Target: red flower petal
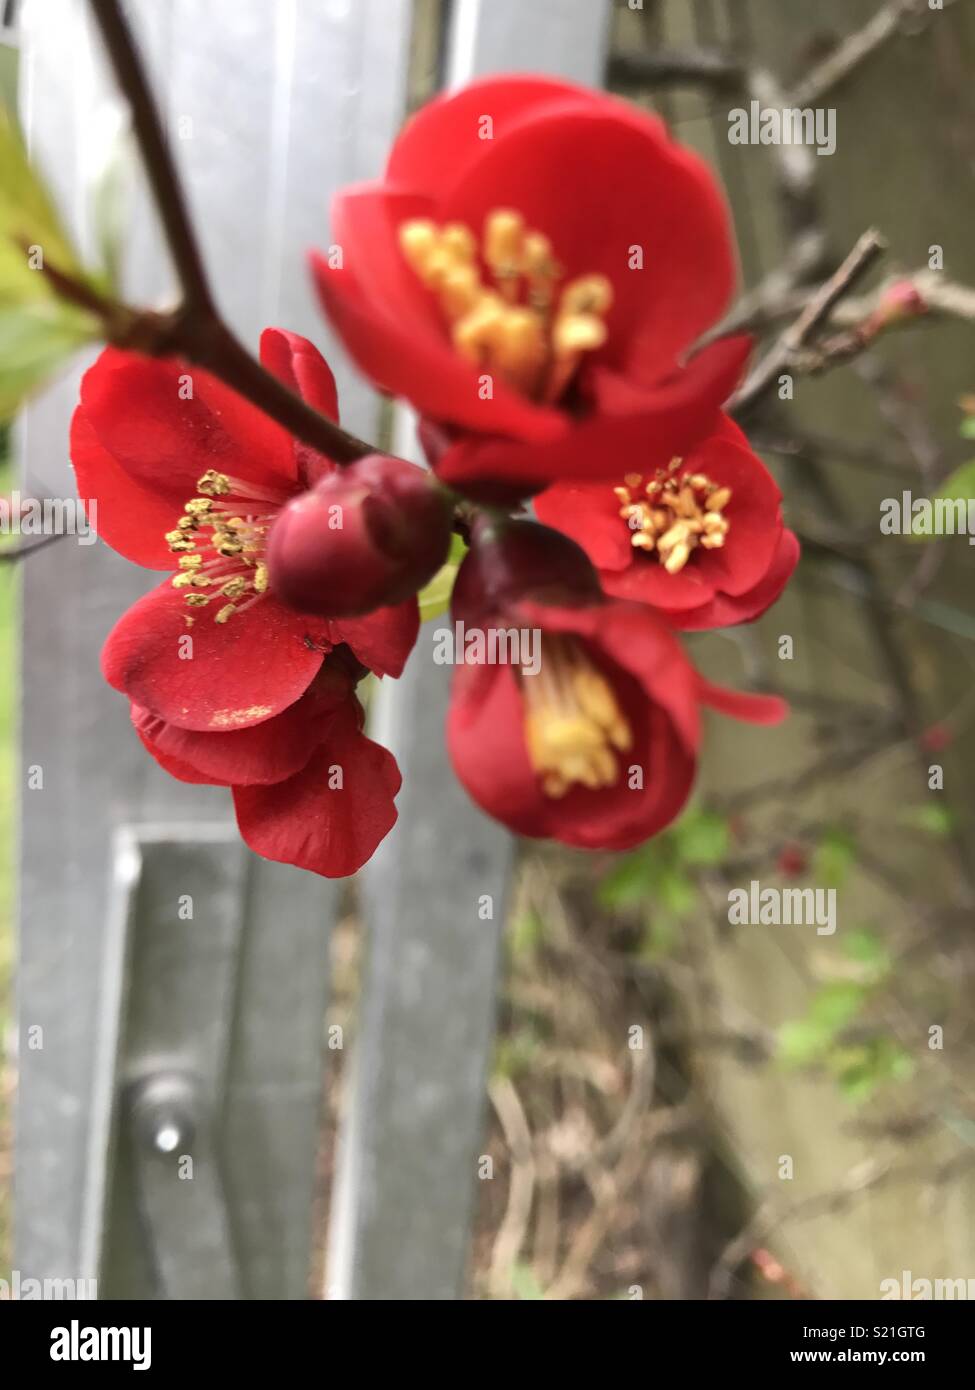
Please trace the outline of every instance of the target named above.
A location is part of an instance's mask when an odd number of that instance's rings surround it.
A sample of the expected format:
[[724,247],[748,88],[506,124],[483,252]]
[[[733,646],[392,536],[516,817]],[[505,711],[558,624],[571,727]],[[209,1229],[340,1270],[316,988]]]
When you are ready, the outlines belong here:
[[388,392],[405,396],[424,414],[484,432],[511,433],[527,439],[553,438],[566,427],[558,411],[535,405],[496,380],[490,398],[483,398],[479,371],[453,349],[436,301],[409,266],[398,244],[397,226],[408,218],[430,214],[428,206],[412,197],[391,193],[376,185],[341,194],[333,205],[333,236],[343,247],[346,265],[341,269],[331,268],[323,257],[314,252],[310,261],[320,296],[352,356],[363,371]]
[[[205,772],[169,753],[165,752],[148,737],[139,726],[139,718],[150,717],[136,705],[130,705],[130,713],[136,733],[145,749],[169,775],[180,781],[196,785],[229,785],[221,779]],[[202,738],[215,735],[197,735]],[[164,726],[170,728],[175,726]]]
[[693,563],[718,591],[734,595],[742,594],[756,585],[769,569],[779,539],[781,492],[768,470],[751,450],[726,440],[715,438],[689,455],[688,466],[705,473],[715,482],[732,489],[732,497],[722,513],[729,521],[730,530],[724,547],[695,554]]
[[[402,781],[393,755],[359,731],[358,704],[352,699],[330,723],[325,741],[300,773],[272,786],[234,788],[234,799],[240,833],[252,850],[268,859],[292,864],[328,877],[342,877],[355,872],[368,859],[396,821],[394,800]],[[342,787],[329,786],[336,777],[336,769],[341,769]]]
[[203,732],[184,729],[164,721],[134,704],[131,711],[133,723],[143,743],[164,768],[180,780],[196,782],[202,781],[225,786],[240,785],[273,784],[292,776],[306,765],[314,753],[324,728],[333,711],[326,708],[314,696],[313,689],[277,715],[253,726],[225,732]]
[[333,421],[338,423],[339,413],[337,389],[334,376],[325,359],[315,346],[307,338],[278,328],[268,328],[263,331],[260,341],[260,358],[262,365],[310,405]]
[[756,620],[779,598],[799,559],[800,547],[796,535],[782,527],[776,551],[768,571],[754,588],[743,594],[732,597],[718,592],[709,603],[700,608],[680,613],[676,625],[686,631],[725,627]]
[[589,107],[601,95],[569,83],[531,76],[482,79],[465,85],[459,92],[441,95],[428,103],[408,121],[396,139],[387,166],[385,180],[403,189],[436,197],[441,186],[445,168],[456,174],[482,157],[483,153],[483,117],[490,117],[492,140],[501,139],[520,122],[534,118],[550,106],[576,102]]
[[788,716],[789,708],[787,703],[779,697],[741,692],[713,684],[698,674],[697,679],[698,697],[702,703],[727,716],[751,723],[762,725],[774,725],[780,723]]
[[[633,748],[620,758],[621,774],[615,786],[595,791],[576,786],[558,800],[545,796],[529,759],[524,732],[525,709],[518,679],[510,667],[459,667],[448,717],[448,746],[457,774],[471,795],[487,812],[521,834],[551,838],[583,848],[622,848],[647,838],[671,820],[685,800],[692,782],[699,731],[694,673],[675,639],[649,610],[633,605],[609,604],[573,609],[527,602],[518,604],[506,616],[512,624],[577,635],[612,685],[633,733]],[[642,769],[643,787],[630,787],[629,768]]]
[[[486,812],[520,835],[553,839],[580,848],[621,849],[644,840],[668,824],[686,799],[694,776],[694,759],[674,733],[666,716],[649,706],[644,696],[638,710],[632,697],[623,700],[635,737],[634,749],[623,757],[620,782],[612,788],[595,791],[576,786],[560,799],[546,798],[529,760],[525,743],[523,702],[511,667],[458,668],[447,723],[447,745],[457,775],[469,794]],[[644,770],[644,787],[638,790],[629,788],[626,768],[636,764]],[[618,697],[626,683],[617,679],[614,683]]]
[[599,570],[604,592],[620,599],[642,602],[668,614],[684,630],[734,624],[758,616],[778,596],[794,566],[798,554],[783,540],[779,488],[760,460],[752,453],[741,430],[725,415],[713,433],[685,454],[687,471],[704,473],[720,486],[731,487],[732,496],[724,511],[732,526],[725,546],[716,550],[696,549],[688,565],[671,576],[653,555],[635,549],[611,485],[557,485],[536,498],[538,518],[568,534],[582,546]]
[[420,630],[419,606],[416,598],[411,598],[397,605],[381,608],[368,615],[326,622],[327,639],[334,645],[347,644],[361,663],[379,676],[400,676]]
[[[338,397],[334,377],[325,359],[308,339],[278,328],[268,328],[261,334],[260,355],[262,365],[310,405],[335,422],[339,419]],[[292,445],[298,478],[303,486],[311,486],[323,476],[334,471],[336,465],[324,455],[299,439],[292,439]]]
[[184,729],[222,731],[250,727],[280,712],[301,696],[317,674],[327,647],[317,621],[285,609],[270,596],[221,625],[212,619],[213,607],[199,610],[192,628],[186,625],[187,608],[183,596],[166,582],[142,598],[124,614],[108,636],[102,655],[102,670],[109,683],[153,714]]
[[73,414],[70,436],[70,453],[75,472],[79,497],[86,503],[86,514],[101,538],[116,551],[135,563],[153,569],[172,570],[175,559],[164,537],[174,526],[187,497],[180,488],[167,488],[163,479],[158,487],[143,486],[132,478],[99,442],[83,407],[79,406]]
[[567,535],[583,548],[598,570],[624,571],[633,563],[632,533],[620,515],[621,503],[608,483],[593,484],[557,484],[543,492],[534,501],[534,509],[539,520]]
[[694,692],[694,671],[678,640],[663,622],[649,609],[640,605],[612,602],[577,608],[558,608],[533,602],[517,604],[515,615],[517,626],[535,626],[554,632],[575,633],[603,651],[622,669],[631,673],[653,700],[667,712],[679,736],[690,752],[696,752],[700,737],[700,727]]
[[653,556],[638,555],[625,571],[601,573],[601,582],[606,593],[616,598],[645,604],[672,617],[674,622],[682,627],[685,614],[700,610],[715,598],[714,583],[704,571],[704,566],[696,565],[697,552],[684,569],[673,575],[669,574]]
[[178,492],[182,502],[196,493],[196,481],[207,469],[217,469],[256,483],[280,486],[287,494],[298,479],[290,436],[275,422],[203,370],[174,360],[151,359],[107,348],[82,379],[81,398],[85,414],[100,443],[132,481],[167,498]]
[[[512,206],[524,215],[527,225],[548,235],[568,279],[595,272],[610,278],[615,299],[608,315],[609,340],[600,356],[649,382],[671,370],[676,359],[725,310],[736,280],[728,215],[713,175],[695,154],[670,141],[660,120],[627,110],[619,102],[606,101],[544,106],[536,119],[523,121],[504,137],[484,142],[482,156],[464,167],[457,181],[437,203],[440,220],[457,220],[479,231],[489,211]],[[642,269],[629,268],[635,247],[642,253]]]
[[556,442],[530,445],[507,440],[465,440],[447,449],[436,463],[436,472],[447,484],[462,487],[468,482],[482,479],[518,481],[525,495],[555,481],[610,479],[617,481],[624,473],[650,471],[689,451],[699,439],[711,433],[718,418],[716,412],[735,386],[750,345],[748,338],[723,338],[692,358],[685,370],[657,389],[642,394],[643,410],[628,416],[596,415],[583,420]]

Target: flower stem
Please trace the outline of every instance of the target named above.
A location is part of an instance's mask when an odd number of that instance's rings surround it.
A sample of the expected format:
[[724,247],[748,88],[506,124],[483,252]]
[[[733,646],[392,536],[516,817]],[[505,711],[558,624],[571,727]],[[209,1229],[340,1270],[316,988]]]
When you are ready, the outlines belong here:
[[210,288],[181,185],[148,83],[145,70],[118,0],[91,0],[91,9],[105,45],[117,81],[129,105],[135,134],[181,288],[182,302],[174,314],[165,316],[129,310],[121,334],[111,330],[120,321],[109,312],[114,307],[106,303],[100,311],[111,341],[122,347],[137,345],[153,355],[181,355],[209,371],[299,438],[337,463],[346,463],[379,450],[345,431],[293,393],[249,354],[220,316]]

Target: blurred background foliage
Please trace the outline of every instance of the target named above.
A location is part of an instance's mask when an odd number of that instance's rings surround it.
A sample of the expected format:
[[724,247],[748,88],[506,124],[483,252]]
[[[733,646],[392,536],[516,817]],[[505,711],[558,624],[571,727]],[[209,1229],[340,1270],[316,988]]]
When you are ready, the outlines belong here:
[[[927,271],[932,246],[943,248],[943,284],[958,283],[968,315],[932,311],[827,374],[796,378],[794,401],[771,400],[745,426],[785,491],[787,519],[804,541],[802,567],[783,600],[754,627],[691,638],[694,657],[714,678],[783,692],[794,708],[784,729],[755,731],[712,718],[699,800],[672,829],[633,854],[599,859],[527,847],[509,941],[505,1006],[492,1095],[493,1149],[511,1184],[482,1183],[481,1237],[471,1279],[475,1292],[522,1297],[878,1297],[884,1277],[968,1275],[975,1246],[973,961],[972,679],[975,663],[970,550],[963,537],[927,541],[879,533],[880,502],[888,496],[975,496],[971,463],[975,249],[966,231],[975,207],[975,101],[968,77],[975,54],[975,13],[965,0],[938,11],[866,0],[825,0],[815,6],[769,0],[617,5],[609,86],[661,115],[721,173],[735,213],[745,295],[806,257],[805,283],[821,281],[869,226],[879,227],[890,249],[857,294],[862,304],[885,279]],[[801,159],[727,141],[728,112],[770,86],[787,95],[887,20],[888,34],[814,103],[836,108],[837,153]],[[755,879],[769,887],[836,889],[838,929],[831,937],[808,926],[730,926],[727,893]],[[675,55],[727,70],[720,80],[682,81]],[[767,347],[796,310],[755,327]],[[792,659],[780,660],[780,636],[792,637]]]

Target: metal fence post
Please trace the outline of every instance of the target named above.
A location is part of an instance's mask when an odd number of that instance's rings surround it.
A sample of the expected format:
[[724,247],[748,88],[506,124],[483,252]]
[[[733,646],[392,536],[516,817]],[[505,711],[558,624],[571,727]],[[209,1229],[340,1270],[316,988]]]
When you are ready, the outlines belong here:
[[[382,692],[377,736],[396,752],[404,774],[400,821],[364,873],[369,930],[354,1085],[333,1206],[329,1277],[332,1295],[357,1299],[452,1299],[462,1292],[484,1118],[486,1083],[492,1047],[504,903],[512,866],[511,839],[475,809],[453,778],[443,748],[443,722],[448,700],[448,672],[433,663],[430,628],[422,633],[404,680]],[[479,74],[513,69],[554,73],[598,84],[605,59],[610,6],[599,0],[460,0],[453,6],[444,67],[444,85],[455,86]],[[401,453],[416,453],[407,416],[400,416]]]
[[[100,1277],[103,1296],[301,1298],[307,1289],[330,932],[337,890],[308,874],[259,860],[239,845],[226,793],[172,782],[147,759],[129,727],[123,702],[101,682],[97,651],[117,615],[154,581],[102,547],[80,547],[68,538],[47,549],[25,572],[22,837],[19,950],[19,1092],[17,1118],[16,1262],[30,1276]],[[330,190],[376,172],[403,112],[410,15],[408,0],[366,0],[353,6],[328,0],[175,0],[163,6],[141,0],[129,7],[164,110],[220,302],[233,326],[253,345],[263,324],[276,323],[314,338],[336,364],[347,423],[363,433],[377,429],[375,396],[351,374],[330,340],[306,277],[305,251],[325,241]],[[83,243],[91,243],[86,191],[121,111],[81,0],[29,0],[23,15],[23,113],[28,139]],[[25,410],[18,430],[25,492],[73,496],[66,440],[80,373],[76,369]],[[148,200],[140,195],[132,207],[126,246],[126,290],[151,303],[169,283]],[[169,1100],[139,1086],[151,1069],[189,1090],[195,1138],[163,1120]],[[134,1212],[148,1213],[161,1240],[146,1240],[134,1227]],[[173,908],[178,893],[194,897],[193,921],[180,921]],[[180,1153],[195,1159],[191,1182],[173,1176]],[[208,1015],[201,980],[213,986]]]

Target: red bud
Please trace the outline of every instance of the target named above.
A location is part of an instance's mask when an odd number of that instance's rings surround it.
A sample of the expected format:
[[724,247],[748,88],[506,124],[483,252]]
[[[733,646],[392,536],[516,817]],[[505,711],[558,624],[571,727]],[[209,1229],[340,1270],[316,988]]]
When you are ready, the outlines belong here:
[[461,566],[453,590],[451,610],[455,618],[476,622],[518,600],[528,598],[543,602],[574,604],[599,602],[602,595],[597,575],[584,551],[564,534],[536,522],[520,519],[495,521],[479,518],[475,524],[470,549]]
[[928,310],[928,305],[916,287],[910,280],[904,279],[891,283],[882,294],[877,306],[867,321],[866,327],[871,335],[902,321],[925,314]]
[[335,618],[360,615],[404,600],[419,590],[445,561],[451,533],[451,506],[431,474],[403,460],[375,453],[324,476],[313,489],[294,498],[282,511],[272,527],[268,550],[270,588],[283,602],[299,611]]

